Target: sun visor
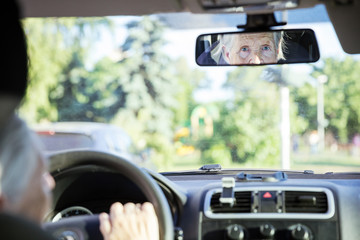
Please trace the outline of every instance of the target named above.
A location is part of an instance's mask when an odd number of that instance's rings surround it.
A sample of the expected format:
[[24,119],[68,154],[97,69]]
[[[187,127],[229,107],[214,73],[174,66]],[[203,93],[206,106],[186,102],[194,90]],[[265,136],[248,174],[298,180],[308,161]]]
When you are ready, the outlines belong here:
[[360,21],[360,1],[345,0],[341,1],[340,0],[336,1],[325,1],[326,6],[328,13],[340,42],[344,51],[349,54],[360,54],[360,29],[358,25]]

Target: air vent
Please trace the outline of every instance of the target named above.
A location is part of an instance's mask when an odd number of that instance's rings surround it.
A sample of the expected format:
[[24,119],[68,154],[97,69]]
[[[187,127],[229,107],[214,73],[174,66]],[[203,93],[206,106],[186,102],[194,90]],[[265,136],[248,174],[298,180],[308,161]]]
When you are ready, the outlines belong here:
[[221,193],[223,189],[217,188],[207,192],[204,204],[204,213],[206,217],[213,219],[301,219],[329,219],[333,217],[335,213],[335,205],[334,194],[329,189],[320,187],[274,186],[266,186],[262,187],[252,186],[243,186],[233,188],[236,200],[233,207],[229,207],[228,201],[223,201],[224,205],[220,201]]
[[221,193],[216,193],[212,195],[211,200],[210,207],[212,212],[215,213],[250,213],[251,211],[251,193],[250,191],[246,192],[242,192],[238,191],[239,192],[235,192],[235,195],[236,201],[233,207],[230,207],[224,206],[220,203],[220,199]]
[[295,191],[285,191],[285,212],[288,213],[326,213],[328,210],[328,202],[327,195],[323,192],[317,192]]

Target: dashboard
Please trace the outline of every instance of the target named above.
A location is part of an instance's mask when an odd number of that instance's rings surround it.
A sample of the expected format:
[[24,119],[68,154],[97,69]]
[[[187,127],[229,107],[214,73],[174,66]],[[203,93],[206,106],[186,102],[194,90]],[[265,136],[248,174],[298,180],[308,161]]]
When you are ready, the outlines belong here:
[[[293,174],[289,173],[287,178],[276,181],[262,181],[273,174],[265,172],[251,173],[257,178],[251,179],[240,179],[237,171],[226,171],[218,173],[201,172],[187,173],[165,173],[161,174],[150,172],[150,174],[157,182],[164,194],[170,207],[176,232],[175,239],[215,239],[219,240],[224,239],[302,239],[306,240],[317,239],[360,239],[360,220],[358,216],[360,209],[360,174],[309,174],[301,173]],[[90,215],[108,211],[112,203],[116,201],[124,203],[131,201],[137,203],[141,203],[147,201],[146,197],[132,180],[110,170],[92,166],[81,166],[66,171],[54,176],[57,184],[54,193],[54,205],[47,218],[47,222],[56,221],[72,216],[86,214]]]
[[[245,181],[237,179],[238,174],[233,171],[229,173],[186,175],[166,175],[168,179],[187,190],[188,201],[184,208],[181,224],[186,239],[264,239],[360,239],[360,220],[357,215],[360,211],[360,179],[358,174],[308,174],[304,173],[293,174],[289,173],[287,179],[275,182],[266,182],[261,180]],[[224,179],[234,179],[233,184],[228,185]],[[253,175],[265,177],[272,174],[259,173]]]
[[339,231],[335,214],[334,196],[328,188],[291,186],[293,187],[277,186],[254,186],[234,189],[233,198],[233,203],[224,200],[232,198],[224,198],[224,189],[214,189],[207,192],[204,204],[204,212],[202,216],[202,234],[204,239],[220,239],[225,235],[229,239],[314,239],[315,235],[317,239],[339,239]]

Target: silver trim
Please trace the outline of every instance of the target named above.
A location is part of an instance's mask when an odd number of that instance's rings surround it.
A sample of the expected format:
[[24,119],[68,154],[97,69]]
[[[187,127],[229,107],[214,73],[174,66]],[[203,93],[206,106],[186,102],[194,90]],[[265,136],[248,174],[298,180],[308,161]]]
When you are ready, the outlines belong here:
[[73,207],[69,207],[59,212],[52,218],[52,222],[56,222],[62,219],[63,218],[65,218],[62,216],[72,211],[77,210],[81,211],[88,214],[89,215],[93,215],[93,213],[88,209],[84,207],[78,206],[71,206]]
[[222,189],[218,188],[208,191],[205,197],[204,208],[204,213],[206,217],[214,219],[328,219],[334,216],[335,212],[335,204],[334,197],[333,193],[329,189],[321,187],[295,187],[297,186],[289,187],[282,187],[239,187],[234,189],[234,192],[263,191],[296,191],[319,192],[323,192],[327,195],[328,201],[328,211],[325,213],[213,213],[210,209],[210,204],[212,195],[216,193],[221,193]]

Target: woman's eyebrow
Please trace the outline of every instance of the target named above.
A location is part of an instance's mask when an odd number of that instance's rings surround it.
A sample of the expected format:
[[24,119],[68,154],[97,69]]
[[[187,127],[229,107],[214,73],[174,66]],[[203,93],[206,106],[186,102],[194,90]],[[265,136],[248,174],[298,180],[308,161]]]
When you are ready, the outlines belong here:
[[241,48],[251,48],[247,45],[240,45],[239,49],[235,52],[238,53],[243,49]]
[[266,44],[267,45],[274,45],[274,42],[271,40],[267,40],[263,43],[261,44],[264,45]]

